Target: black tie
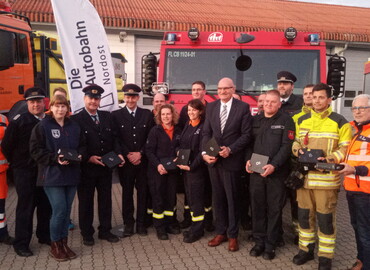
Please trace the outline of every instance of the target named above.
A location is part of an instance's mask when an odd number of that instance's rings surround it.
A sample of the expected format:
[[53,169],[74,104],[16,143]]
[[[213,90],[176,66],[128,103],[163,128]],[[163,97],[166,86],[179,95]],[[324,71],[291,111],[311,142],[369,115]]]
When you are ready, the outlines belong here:
[[97,115],[91,115],[92,118],[96,125],[99,125],[99,122],[97,118]]
[[135,114],[132,110],[131,115],[134,119],[135,115]]

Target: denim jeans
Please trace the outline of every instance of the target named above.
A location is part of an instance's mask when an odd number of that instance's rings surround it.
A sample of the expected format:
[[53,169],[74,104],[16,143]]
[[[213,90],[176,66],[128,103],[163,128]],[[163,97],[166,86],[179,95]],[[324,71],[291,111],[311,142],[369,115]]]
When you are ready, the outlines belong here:
[[68,228],[70,220],[70,216],[72,203],[74,199],[77,187],[75,186],[54,186],[50,187],[45,185],[44,189],[47,196],[50,202],[52,209],[52,215],[50,221],[50,237],[52,242],[58,241],[68,236]]
[[353,226],[355,233],[357,248],[357,258],[362,261],[363,265],[363,270],[370,270],[370,194],[359,192],[355,192],[347,191],[347,198],[352,226]]

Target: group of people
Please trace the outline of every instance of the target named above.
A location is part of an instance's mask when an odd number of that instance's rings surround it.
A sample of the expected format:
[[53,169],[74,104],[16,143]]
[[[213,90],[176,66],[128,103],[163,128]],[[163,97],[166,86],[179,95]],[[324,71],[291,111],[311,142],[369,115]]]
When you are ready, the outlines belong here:
[[[182,228],[191,227],[183,233],[183,242],[192,243],[202,238],[205,230],[215,232],[215,236],[207,243],[211,248],[228,241],[228,251],[238,251],[239,221],[249,215],[249,209],[244,208],[245,195],[250,205],[252,236],[255,243],[249,255],[271,260],[276,257],[276,248],[283,246],[282,210],[289,197],[292,211],[292,222],[298,235],[294,240],[299,246],[299,252],[293,259],[293,264],[300,265],[314,258],[315,243],[318,236],[319,269],[331,269],[336,237],[336,223],[335,212],[342,175],[346,176],[344,182],[358,249],[357,261],[351,269],[370,269],[370,223],[369,152],[370,95],[359,95],[354,99],[352,109],[355,120],[351,124],[331,109],[332,87],[323,83],[305,86],[302,98],[293,94],[296,78],[291,72],[283,71],[277,74],[277,90],[271,90],[258,96],[258,115],[251,116],[249,104],[239,100],[233,80],[224,77],[217,83],[218,100],[209,103],[205,100],[206,88],[202,80],[192,83],[192,98],[178,114],[174,106],[166,103],[164,94],[156,94],[153,99],[153,111],[138,107],[141,88],[134,84],[127,84],[123,87],[125,107],[111,113],[99,110],[100,99],[104,89],[96,84],[83,88],[85,108],[71,116],[67,96],[56,93],[51,100],[49,112],[44,113],[44,91],[39,88],[29,88],[25,94],[29,111],[1,125],[6,130],[1,143],[1,185],[7,164],[11,166],[18,198],[14,241],[1,227],[6,229],[5,222],[4,203],[0,197],[0,242],[12,244],[18,256],[32,256],[29,246],[32,235],[33,213],[37,207],[37,235],[39,242],[51,245],[50,255],[58,261],[72,259],[78,256],[68,247],[68,228],[72,203],[77,191],[79,202],[79,224],[84,245],[94,245],[94,194],[97,189],[99,223],[98,238],[111,242],[118,242],[119,238],[111,233],[112,199],[112,171],[101,158],[112,151],[119,157],[118,174],[123,190],[122,194],[123,238],[134,234],[147,235],[147,227],[153,223],[158,239],[167,240],[170,234],[180,234]],[[297,160],[309,150],[322,150],[316,162],[342,164],[343,169],[325,171],[312,167],[303,171]],[[185,190],[184,221],[180,223],[176,217],[176,193],[179,183],[183,183]],[[301,186],[287,187],[286,182],[296,169],[301,173]],[[67,151],[77,152],[75,160],[66,159]],[[137,207],[135,216],[134,187],[137,191]],[[206,147],[210,145],[219,149],[215,154]],[[240,194],[246,185],[248,194]],[[181,159],[187,155],[186,162],[181,164]]]

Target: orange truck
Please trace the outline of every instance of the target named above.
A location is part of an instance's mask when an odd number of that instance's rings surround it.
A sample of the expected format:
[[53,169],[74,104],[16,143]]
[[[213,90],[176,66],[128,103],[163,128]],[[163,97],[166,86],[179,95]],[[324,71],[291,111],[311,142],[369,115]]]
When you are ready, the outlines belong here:
[[28,88],[36,85],[46,90],[48,94],[57,86],[66,87],[66,83],[60,48],[56,36],[46,35],[40,32],[36,32],[32,31],[29,19],[26,17],[12,12],[9,3],[5,2],[0,2],[0,97],[0,113],[7,113],[14,104],[23,98],[24,91]]

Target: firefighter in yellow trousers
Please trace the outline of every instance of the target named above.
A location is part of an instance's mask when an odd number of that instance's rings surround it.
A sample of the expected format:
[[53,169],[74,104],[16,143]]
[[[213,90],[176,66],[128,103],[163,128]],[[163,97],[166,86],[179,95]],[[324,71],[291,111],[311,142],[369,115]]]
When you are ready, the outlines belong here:
[[[327,270],[331,269],[331,263],[334,256],[334,252],[336,237],[336,219],[335,215],[338,196],[338,191],[340,187],[340,175],[336,172],[326,172],[315,170],[310,170],[306,176],[304,186],[297,191],[299,230],[299,245],[300,251],[293,259],[293,263],[297,265],[303,264],[310,260],[314,259],[314,250],[316,239],[316,218],[318,222],[318,231],[317,233],[319,241],[318,249],[319,263],[319,270]],[[332,111],[330,106],[331,100],[331,87],[325,84],[321,83],[314,86],[313,91],[313,108],[310,113],[303,115],[297,120],[296,127],[296,140],[293,144],[293,153],[296,157],[303,153],[302,149],[314,149],[323,150],[324,156],[317,159],[329,163],[339,163],[343,161],[352,135],[350,126],[344,117]]]
[[[8,163],[1,150],[0,148],[0,243],[5,243],[3,244],[11,245],[14,239],[13,238],[9,236],[7,228],[5,212],[5,200],[7,196],[8,190],[6,172],[8,168]],[[8,124],[8,120],[7,119],[4,115],[0,114],[0,143],[2,142],[1,141],[4,136],[6,128]]]

